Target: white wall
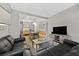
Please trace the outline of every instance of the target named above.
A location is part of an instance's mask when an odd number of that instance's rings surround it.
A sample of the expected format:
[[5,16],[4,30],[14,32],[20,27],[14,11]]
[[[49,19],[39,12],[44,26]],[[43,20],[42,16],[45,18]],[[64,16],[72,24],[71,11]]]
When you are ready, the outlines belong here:
[[59,13],[54,16],[53,16],[48,19],[49,21],[49,32],[52,31],[52,27],[56,26],[60,26],[64,25],[67,26],[68,35],[70,35],[72,40],[74,41],[78,41],[79,43],[79,5],[76,5],[72,7]]
[[20,24],[19,17],[19,13],[18,13],[14,11],[12,11],[11,14],[11,22],[9,32],[10,36],[11,34],[14,38],[18,38],[20,35]]

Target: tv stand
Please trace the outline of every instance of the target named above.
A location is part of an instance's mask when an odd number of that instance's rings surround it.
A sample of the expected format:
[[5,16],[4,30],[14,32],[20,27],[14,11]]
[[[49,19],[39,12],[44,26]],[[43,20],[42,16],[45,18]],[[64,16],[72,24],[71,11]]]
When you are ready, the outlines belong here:
[[51,38],[52,38],[54,42],[61,43],[63,43],[64,38],[65,39],[69,39],[70,40],[71,39],[69,35],[65,35],[55,34],[51,34]]

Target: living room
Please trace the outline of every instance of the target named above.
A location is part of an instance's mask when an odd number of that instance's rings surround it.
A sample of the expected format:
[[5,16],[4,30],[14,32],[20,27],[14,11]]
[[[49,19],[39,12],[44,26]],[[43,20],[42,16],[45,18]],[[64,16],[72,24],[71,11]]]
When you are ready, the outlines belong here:
[[[0,55],[3,56],[68,56],[66,55],[71,56],[79,56],[79,53],[76,53],[79,51],[78,49],[79,39],[78,41],[79,35],[78,36],[79,31],[78,33],[79,28],[78,27],[79,23],[77,22],[79,22],[78,17],[79,19],[79,4],[77,3],[0,3],[0,31],[1,29],[0,34],[1,32],[0,37]],[[76,52],[72,52],[73,50],[74,49],[78,50]]]

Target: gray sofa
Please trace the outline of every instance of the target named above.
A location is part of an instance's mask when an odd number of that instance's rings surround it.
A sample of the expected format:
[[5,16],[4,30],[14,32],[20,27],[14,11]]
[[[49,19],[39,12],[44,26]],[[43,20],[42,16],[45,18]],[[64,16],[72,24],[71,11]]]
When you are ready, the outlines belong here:
[[1,38],[0,39],[0,56],[23,56],[23,51],[25,50],[29,50],[29,48],[23,46],[26,44],[24,43],[25,39],[23,37],[15,39],[11,36],[9,35],[6,36]]
[[79,45],[78,45],[74,47],[73,47],[70,52],[64,55],[65,56],[79,56]]

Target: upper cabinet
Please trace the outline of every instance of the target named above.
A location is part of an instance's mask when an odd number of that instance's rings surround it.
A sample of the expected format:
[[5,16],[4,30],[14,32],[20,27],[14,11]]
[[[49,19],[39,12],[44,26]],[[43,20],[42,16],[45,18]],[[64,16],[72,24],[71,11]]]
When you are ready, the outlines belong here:
[[1,7],[0,8],[0,23],[9,24],[10,24],[10,17],[11,17],[9,12],[8,12],[4,9]]

